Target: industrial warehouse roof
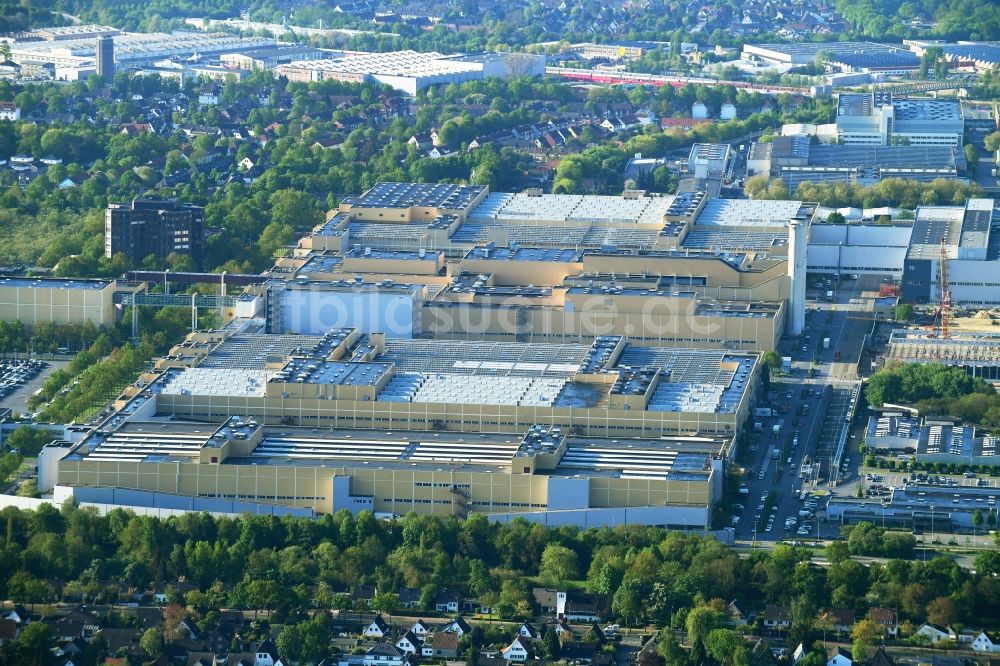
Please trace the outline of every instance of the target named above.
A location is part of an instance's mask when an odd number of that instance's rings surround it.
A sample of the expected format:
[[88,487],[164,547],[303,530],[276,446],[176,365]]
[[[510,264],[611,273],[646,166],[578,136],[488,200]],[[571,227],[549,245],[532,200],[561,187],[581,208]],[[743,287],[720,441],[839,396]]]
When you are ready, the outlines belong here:
[[852,68],[875,69],[898,69],[911,68],[916,69],[919,65],[919,59],[913,52],[906,50],[890,51],[879,50],[872,52],[861,51],[836,53],[832,60]]
[[798,215],[802,205],[800,201],[774,200],[752,200],[712,199],[706,203],[696,221],[697,226],[745,226],[768,227],[787,227],[790,220]]
[[653,224],[662,223],[663,217],[673,200],[671,196],[627,198],[620,196],[577,195],[558,194],[492,193],[470,213],[470,221],[484,223],[492,221],[531,222],[576,222],[582,224],[631,224],[642,223]]
[[481,70],[481,64],[472,64],[448,57],[436,52],[420,52],[406,50],[381,53],[369,53],[357,55],[347,55],[341,58],[298,62],[291,64],[295,68],[339,73],[368,74],[408,77],[424,77],[461,72],[475,72]]
[[462,186],[422,183],[408,183],[384,182],[376,185],[360,196],[348,200],[352,207],[373,208],[397,208],[420,207],[459,210],[467,207],[486,190],[485,186],[467,185]]
[[943,238],[949,258],[959,258],[959,248],[981,250],[985,251],[990,246],[990,233],[994,207],[994,199],[969,199],[965,206],[923,206],[918,208],[913,227],[910,246],[907,255],[908,259],[939,259]]
[[99,280],[65,279],[31,278],[0,278],[0,288],[17,288],[79,290],[102,290],[110,285],[111,281]]

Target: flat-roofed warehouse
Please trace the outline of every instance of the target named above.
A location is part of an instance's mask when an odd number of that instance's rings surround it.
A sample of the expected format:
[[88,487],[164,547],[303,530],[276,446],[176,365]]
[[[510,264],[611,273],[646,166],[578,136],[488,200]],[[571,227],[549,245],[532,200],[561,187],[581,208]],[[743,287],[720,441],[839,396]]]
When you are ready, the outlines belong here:
[[941,298],[939,279],[942,248],[947,257],[950,289],[953,303],[965,305],[993,306],[1000,305],[1000,234],[994,233],[995,227],[1000,221],[993,199],[969,199],[964,206],[922,206],[917,209],[910,244],[905,258],[901,294],[902,300],[915,303],[939,302]]
[[886,352],[886,360],[907,363],[938,363],[965,368],[971,375],[991,381],[1000,381],[1000,334],[983,332],[952,331],[946,340],[928,331],[909,329],[896,329],[891,332]]
[[[677,349],[639,345],[619,336],[599,336],[587,344],[551,344],[445,340],[403,340],[351,330],[331,331],[322,337],[257,335],[232,337],[217,342],[207,354],[188,354],[182,345],[157,364],[158,371],[142,379],[156,396],[158,412],[210,422],[237,412],[266,422],[356,428],[390,428],[492,432],[518,432],[534,424],[564,428],[588,435],[656,436],[664,433],[700,433],[732,435],[743,421],[752,398],[750,389],[758,371],[758,354],[731,352],[721,349]],[[285,357],[268,351],[266,364],[247,350],[273,347],[277,339],[287,349],[288,340],[300,341]],[[194,340],[211,340],[213,334],[192,334]],[[623,381],[622,377],[640,377],[641,381]]]
[[927,182],[940,178],[957,179],[966,169],[964,153],[953,145],[905,146],[865,145],[812,145],[808,137],[781,136],[768,143],[753,143],[750,159],[756,172],[766,173],[773,178],[780,178],[792,193],[802,183],[848,182],[871,187],[886,178],[902,178]]
[[542,345],[439,341],[394,341],[352,330],[336,330],[320,337],[193,333],[128,390],[80,444],[47,447],[40,460],[40,479],[46,489],[56,485],[197,498],[192,508],[210,510],[212,501],[244,501],[329,512],[343,508],[399,515],[408,511],[463,516],[476,511],[502,521],[519,515],[553,524],[655,524],[705,526],[721,493],[723,466],[737,426],[745,419],[758,365],[758,355],[643,347],[619,337],[596,338],[591,345]]
[[[199,33],[179,32],[174,34],[160,33],[127,33],[114,36],[114,57],[119,66],[140,64],[171,57],[187,57],[197,54],[202,57],[233,52],[237,50],[276,45],[275,39],[258,37],[241,37],[219,33]],[[11,58],[15,63],[30,62],[51,63],[57,67],[79,67],[93,64],[96,57],[96,39],[66,39],[57,41],[31,42],[16,42],[11,45]]]
[[870,55],[881,53],[892,54],[908,51],[898,46],[868,42],[800,42],[798,43],[779,43],[747,44],[743,46],[741,57],[745,59],[756,58],[773,63],[799,65],[814,63],[821,52],[831,53],[834,57],[844,54],[853,54],[864,53]]
[[486,77],[539,76],[544,73],[545,56],[517,53],[497,53],[458,55],[444,55],[434,52],[418,52],[406,50],[394,52],[351,54],[342,57],[283,64],[277,67],[278,74],[295,81],[309,82],[329,79],[352,82],[376,81],[412,95],[431,86],[482,79]]
[[20,321],[29,327],[40,323],[77,324],[88,322],[97,326],[111,326],[116,321],[114,296],[117,291],[131,289],[135,286],[108,280],[30,278],[6,277],[0,279],[0,321]]

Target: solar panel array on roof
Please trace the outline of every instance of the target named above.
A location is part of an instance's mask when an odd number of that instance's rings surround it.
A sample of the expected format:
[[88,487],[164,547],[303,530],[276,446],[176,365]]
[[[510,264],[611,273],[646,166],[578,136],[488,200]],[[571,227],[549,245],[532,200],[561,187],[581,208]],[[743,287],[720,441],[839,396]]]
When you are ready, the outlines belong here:
[[591,346],[575,344],[555,344],[535,345],[518,343],[387,339],[386,350],[378,360],[395,363],[399,371],[433,373],[444,372],[469,375],[553,376],[563,377],[576,373]]
[[415,207],[442,208],[452,210],[463,210],[469,206],[486,190],[486,186],[470,185],[457,186],[444,184],[384,182],[376,185],[353,201],[353,206],[368,208],[400,208]]
[[735,231],[719,227],[700,227],[696,226],[685,238],[682,244],[683,248],[706,250],[724,249],[729,250],[767,252],[787,245],[788,239],[787,233],[773,232],[753,232]]

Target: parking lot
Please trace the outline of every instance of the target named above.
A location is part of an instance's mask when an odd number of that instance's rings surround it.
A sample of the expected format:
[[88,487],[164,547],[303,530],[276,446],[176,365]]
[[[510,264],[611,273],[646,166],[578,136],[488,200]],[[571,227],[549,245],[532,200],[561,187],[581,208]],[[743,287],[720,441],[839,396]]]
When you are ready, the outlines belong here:
[[[51,361],[9,360],[0,360],[0,391],[2,395],[0,399],[0,408],[10,408],[14,413],[25,414],[30,413],[26,405],[28,398],[41,388],[48,376],[57,369],[64,368],[69,364],[68,360]],[[22,366],[20,372],[14,369],[14,363]],[[37,365],[32,368],[29,364],[33,362]],[[5,381],[7,389],[3,390]]]

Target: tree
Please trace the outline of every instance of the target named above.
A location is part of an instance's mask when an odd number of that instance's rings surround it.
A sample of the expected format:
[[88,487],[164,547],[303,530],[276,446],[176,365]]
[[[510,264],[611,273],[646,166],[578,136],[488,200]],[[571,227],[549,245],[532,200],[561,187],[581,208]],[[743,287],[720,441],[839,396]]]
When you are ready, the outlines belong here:
[[140,646],[150,658],[154,658],[162,652],[164,645],[162,633],[155,628],[151,627],[144,632],[140,639]]
[[694,608],[688,613],[686,621],[686,628],[688,636],[688,643],[692,645],[700,641],[704,640],[715,627],[717,622],[717,614],[714,610],[707,606],[699,606]]
[[547,659],[554,662],[558,660],[561,653],[561,645],[557,634],[555,630],[549,629],[542,635],[542,652]]
[[977,532],[982,526],[985,519],[982,510],[977,508],[974,513],[971,520],[974,528]]
[[837,211],[833,211],[826,217],[826,222],[830,224],[844,224],[846,221],[845,217]]
[[996,153],[1000,148],[1000,130],[987,135],[984,139],[984,145],[987,151],[991,153]]
[[20,664],[27,666],[46,666],[52,662],[53,656],[49,648],[52,641],[50,628],[47,624],[40,622],[33,622],[23,629],[16,642],[16,651]]
[[882,633],[881,628],[876,623],[869,619],[863,619],[856,622],[851,632],[852,639],[855,645],[873,645]]
[[736,631],[728,629],[713,629],[705,636],[704,641],[706,651],[717,662],[726,666],[744,666],[749,663],[749,653],[741,635]]
[[915,311],[912,305],[908,303],[901,303],[896,306],[894,310],[894,319],[897,321],[908,322],[914,320],[916,316]]
[[542,554],[540,574],[543,578],[557,584],[562,584],[569,580],[575,580],[578,576],[578,561],[577,554],[567,547],[556,544],[548,544]]
[[926,613],[928,622],[939,626],[946,627],[954,623],[957,619],[957,613],[954,601],[949,597],[942,596],[931,600],[927,605]]
[[780,369],[782,365],[782,359],[779,353],[774,350],[769,350],[764,354],[763,359],[764,364],[768,366],[769,369],[774,370]]

